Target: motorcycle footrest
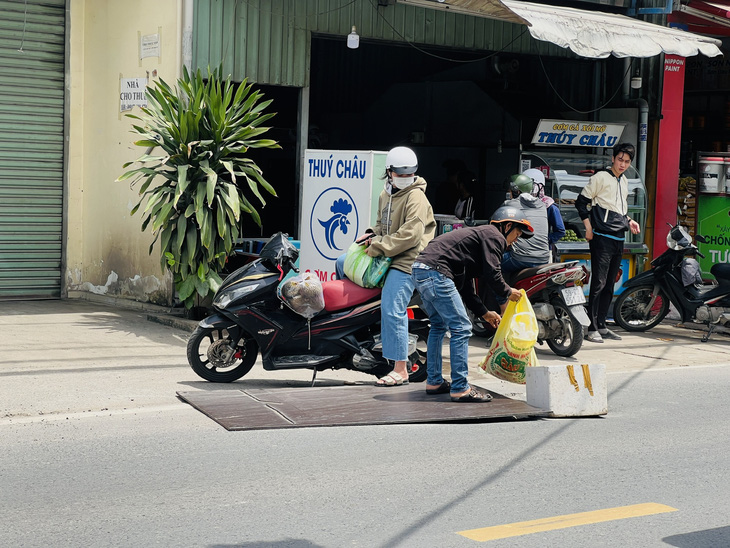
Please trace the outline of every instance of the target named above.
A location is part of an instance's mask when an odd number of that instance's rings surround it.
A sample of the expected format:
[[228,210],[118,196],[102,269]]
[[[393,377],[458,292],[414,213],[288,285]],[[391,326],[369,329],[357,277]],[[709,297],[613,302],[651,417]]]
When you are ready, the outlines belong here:
[[334,363],[340,359],[340,357],[336,355],[329,355],[325,356],[315,355],[289,355],[291,356],[276,357],[272,359],[272,363],[276,369],[309,368],[327,364],[329,361]]

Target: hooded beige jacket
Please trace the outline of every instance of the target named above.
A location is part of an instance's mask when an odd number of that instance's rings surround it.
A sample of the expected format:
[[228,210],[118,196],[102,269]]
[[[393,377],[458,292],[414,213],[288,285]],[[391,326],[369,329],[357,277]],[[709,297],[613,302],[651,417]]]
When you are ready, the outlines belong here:
[[368,250],[368,255],[373,256],[383,255],[392,258],[391,268],[410,274],[412,264],[420,252],[434,236],[436,227],[432,207],[425,194],[427,184],[424,178],[418,177],[414,183],[402,190],[393,189],[393,194],[384,189],[379,196],[377,223],[368,230],[375,233]]

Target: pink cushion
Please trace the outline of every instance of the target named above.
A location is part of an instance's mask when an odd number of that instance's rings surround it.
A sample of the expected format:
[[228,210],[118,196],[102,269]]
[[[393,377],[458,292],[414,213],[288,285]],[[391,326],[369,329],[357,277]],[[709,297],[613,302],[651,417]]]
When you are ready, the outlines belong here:
[[325,305],[325,310],[331,312],[355,306],[362,303],[370,300],[378,296],[381,291],[379,288],[369,289],[361,287],[347,279],[322,282]]

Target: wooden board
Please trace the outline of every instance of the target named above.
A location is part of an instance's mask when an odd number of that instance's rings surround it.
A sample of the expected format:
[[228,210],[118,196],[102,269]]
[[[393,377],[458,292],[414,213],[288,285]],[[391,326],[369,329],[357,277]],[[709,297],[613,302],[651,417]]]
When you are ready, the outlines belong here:
[[546,416],[548,411],[533,407],[520,400],[514,400],[492,392],[493,400],[487,403],[452,403],[448,394],[432,396],[425,393],[425,384],[415,385],[390,388],[377,388],[371,385],[303,388],[257,389],[179,392],[178,396],[228,430],[244,430],[328,426],[363,425],[519,418]]

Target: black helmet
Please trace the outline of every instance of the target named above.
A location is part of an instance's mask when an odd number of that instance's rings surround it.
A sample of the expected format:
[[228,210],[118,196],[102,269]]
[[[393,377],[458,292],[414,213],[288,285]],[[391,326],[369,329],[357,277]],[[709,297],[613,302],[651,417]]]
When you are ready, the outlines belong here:
[[518,208],[510,206],[502,206],[493,213],[491,220],[491,224],[498,225],[509,222],[519,227],[522,231],[521,237],[524,239],[528,239],[532,237],[534,233],[534,229],[529,221],[525,219],[522,211]]

